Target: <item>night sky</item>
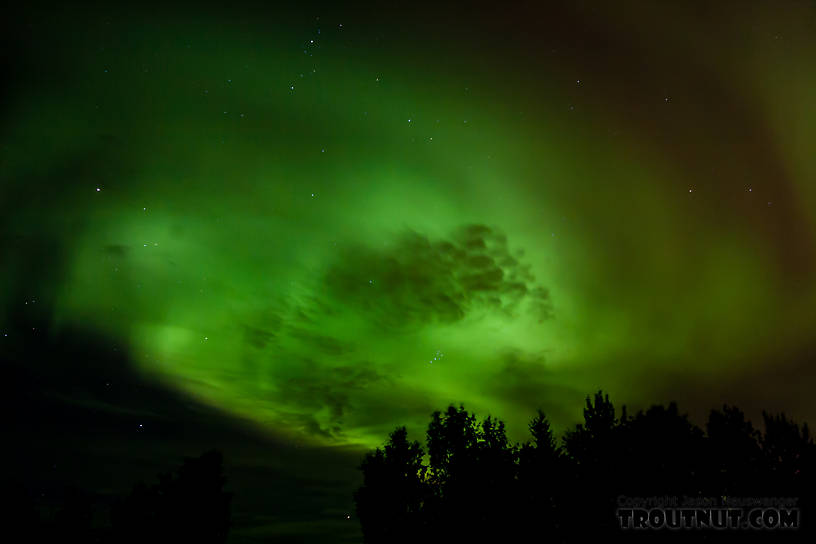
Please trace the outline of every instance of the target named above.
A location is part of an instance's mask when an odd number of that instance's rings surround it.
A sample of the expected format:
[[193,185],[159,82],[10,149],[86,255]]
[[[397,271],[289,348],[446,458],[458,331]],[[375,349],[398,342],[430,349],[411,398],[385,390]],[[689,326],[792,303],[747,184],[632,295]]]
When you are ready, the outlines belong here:
[[724,402],[735,403],[756,419],[763,408],[816,422],[816,334],[816,2],[753,2],[559,2],[426,5],[245,4],[32,5],[2,21],[0,157],[0,347],[5,367],[4,395],[15,464],[44,497],[66,481],[111,494],[214,446],[224,451],[234,501],[235,543],[271,534],[307,542],[357,541],[351,494],[360,479],[355,465],[399,424],[421,441],[431,412],[453,403],[506,420],[512,440],[525,440],[529,418],[541,407],[560,430],[579,421],[585,395],[604,388],[615,403],[637,408],[675,400],[697,420]]

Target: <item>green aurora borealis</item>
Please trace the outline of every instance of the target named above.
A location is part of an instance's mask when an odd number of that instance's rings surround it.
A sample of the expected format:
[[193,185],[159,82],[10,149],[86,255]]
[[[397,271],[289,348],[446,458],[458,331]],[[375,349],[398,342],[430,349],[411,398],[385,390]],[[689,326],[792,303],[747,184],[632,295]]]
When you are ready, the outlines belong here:
[[783,408],[803,418],[816,416],[816,406],[807,397],[816,295],[816,70],[816,9],[812,2],[764,4],[634,3],[507,9],[482,6],[469,12],[417,6],[396,11],[329,8],[90,8],[31,9],[10,41],[12,83],[3,92],[1,171],[0,329],[11,332],[23,306],[40,308],[52,328],[87,327],[126,349],[135,368],[150,379],[295,442],[375,446],[399,423],[421,433],[431,411],[455,403],[506,419],[512,438],[522,438],[528,418],[541,406],[559,427],[576,422],[584,395],[603,387],[619,401],[636,406],[678,398],[686,410],[703,410],[727,400],[751,408]]

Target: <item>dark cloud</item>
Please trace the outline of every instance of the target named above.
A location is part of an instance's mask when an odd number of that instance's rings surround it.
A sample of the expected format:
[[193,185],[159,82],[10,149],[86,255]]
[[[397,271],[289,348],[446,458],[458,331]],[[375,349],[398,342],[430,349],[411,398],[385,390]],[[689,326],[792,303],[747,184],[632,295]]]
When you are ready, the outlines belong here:
[[353,348],[353,344],[345,342],[330,336],[312,332],[306,329],[295,327],[290,327],[287,333],[289,337],[297,339],[310,348],[314,348],[326,355],[335,356],[340,356],[349,353]]
[[522,312],[531,312],[541,321],[551,316],[549,292],[537,284],[527,265],[521,263],[510,251],[505,234],[484,225],[468,225],[457,230],[446,240],[434,240],[415,232],[406,232],[384,248],[356,247],[347,250],[325,275],[325,285],[331,295],[343,303],[365,313],[373,323],[386,328],[409,328],[434,323],[452,323],[463,319],[474,311],[497,312],[512,316]]
[[592,391],[582,391],[565,384],[564,376],[548,368],[542,354],[530,354],[515,350],[508,350],[502,354],[502,365],[492,380],[487,381],[491,392],[503,403],[517,408],[522,412],[527,411],[531,419],[539,408],[543,411],[554,425],[561,428],[576,421],[576,409],[581,409],[584,397]]
[[[356,404],[361,409],[355,410],[353,423],[354,427],[378,434],[384,441],[392,430],[400,426],[406,426],[412,434],[414,439],[424,441],[424,434],[433,412],[444,408],[444,404],[432,399],[428,392],[401,384],[397,387],[389,388],[386,392],[379,388],[376,395],[358,398]],[[389,399],[385,403],[384,398]]]
[[253,347],[259,349],[263,349],[268,346],[271,341],[275,338],[276,334],[270,330],[245,325],[244,328],[244,333],[246,341]]
[[112,244],[106,245],[103,249],[103,253],[111,256],[120,257],[126,257],[128,254],[130,248],[124,245],[118,244]]
[[285,301],[279,300],[272,300],[266,309],[255,314],[248,316],[241,326],[244,340],[251,347],[257,349],[262,350],[268,347],[278,338],[282,335],[283,324],[287,318],[285,316],[289,309]]
[[[364,362],[328,368],[313,361],[304,360],[298,375],[278,378],[283,386],[278,400],[300,408],[294,416],[296,426],[301,428],[309,434],[333,438],[341,437],[343,424],[348,410],[371,385],[380,385],[390,382],[390,378],[377,370],[373,364]],[[315,414],[328,408],[328,423],[321,424]]]

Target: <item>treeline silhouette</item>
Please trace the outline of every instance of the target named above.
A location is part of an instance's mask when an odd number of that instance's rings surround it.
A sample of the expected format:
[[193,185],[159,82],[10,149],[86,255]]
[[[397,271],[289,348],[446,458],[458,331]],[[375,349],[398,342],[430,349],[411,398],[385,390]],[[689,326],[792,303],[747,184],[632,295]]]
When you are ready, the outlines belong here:
[[130,494],[113,502],[108,509],[100,508],[100,498],[89,492],[72,487],[65,488],[56,505],[44,506],[36,500],[23,482],[11,480],[4,482],[2,511],[4,519],[3,536],[4,542],[65,542],[134,544],[191,542],[209,544],[223,544],[227,538],[231,520],[230,505],[232,495],[224,491],[223,458],[220,452],[212,450],[196,458],[185,458],[182,465],[172,473],[163,473],[158,476],[158,482],[150,485],[140,482],[132,490]]
[[[353,495],[366,544],[420,542],[538,542],[647,541],[816,541],[811,517],[816,451],[806,423],[801,426],[784,416],[763,412],[764,432],[758,431],[739,408],[726,405],[710,412],[704,431],[679,412],[676,404],[656,405],[631,417],[624,406],[619,415],[607,396],[600,392],[586,399],[583,421],[557,439],[545,414],[539,411],[529,424],[531,438],[523,444],[510,444],[502,421],[489,417],[480,422],[462,406],[433,414],[427,429],[425,450],[418,441],[410,441],[403,426],[393,431],[384,447],[367,454],[361,464],[363,484]],[[674,529],[646,530],[622,529],[616,511],[622,496],[629,497],[760,497],[798,497],[801,524],[798,529],[758,530]]]

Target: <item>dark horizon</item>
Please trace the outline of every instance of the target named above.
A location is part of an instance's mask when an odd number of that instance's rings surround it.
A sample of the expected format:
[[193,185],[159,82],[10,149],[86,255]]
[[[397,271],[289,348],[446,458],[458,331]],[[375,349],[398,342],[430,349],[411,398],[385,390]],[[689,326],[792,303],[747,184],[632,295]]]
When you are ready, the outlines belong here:
[[[373,452],[365,448],[323,448],[276,439],[248,421],[240,420],[144,380],[130,370],[122,353],[112,358],[113,349],[93,336],[77,330],[51,338],[46,327],[34,327],[26,341],[8,343],[15,348],[4,353],[2,361],[16,387],[6,399],[9,406],[26,407],[23,417],[11,419],[5,433],[22,447],[11,449],[4,466],[14,468],[3,477],[7,500],[17,501],[23,488],[45,524],[70,503],[70,497],[77,492],[91,504],[97,532],[110,526],[110,516],[117,503],[129,495],[137,483],[156,484],[160,474],[171,472],[185,458],[194,458],[214,448],[224,455],[225,490],[232,495],[229,542],[362,542],[357,507],[354,498],[364,480],[359,464]],[[694,422],[673,402],[651,407],[616,406],[615,421],[633,420],[658,408],[658,414],[673,414],[707,436],[712,417],[734,407],[728,403],[710,409],[705,422]],[[567,453],[565,438],[587,427],[587,421],[560,431],[546,426],[555,446]],[[768,496],[766,484],[729,472],[729,483]],[[683,495],[667,470],[665,484],[659,478],[651,482],[667,494]],[[775,497],[797,496],[803,503],[811,499],[809,493],[787,494],[790,484],[780,479]],[[82,367],[86,372],[67,376],[61,365],[94,361]],[[585,408],[600,409],[602,397],[587,395]],[[524,442],[507,442],[520,453],[531,446],[529,431]],[[767,437],[767,422],[746,420],[748,424]],[[670,448],[660,455],[642,454],[654,462],[673,453]],[[500,414],[473,414],[479,424],[488,415],[501,421]],[[805,433],[803,444],[809,444],[810,457],[815,453],[812,439]],[[99,365],[106,367],[107,382],[98,380]],[[425,449],[425,436],[407,436]],[[798,428],[807,429],[807,422],[785,419]],[[674,420],[657,418],[649,425],[661,425]],[[665,448],[666,443],[657,438],[652,448]],[[111,365],[120,365],[117,374],[110,374]],[[668,437],[677,427],[665,427]],[[542,438],[533,433],[531,445]]]

